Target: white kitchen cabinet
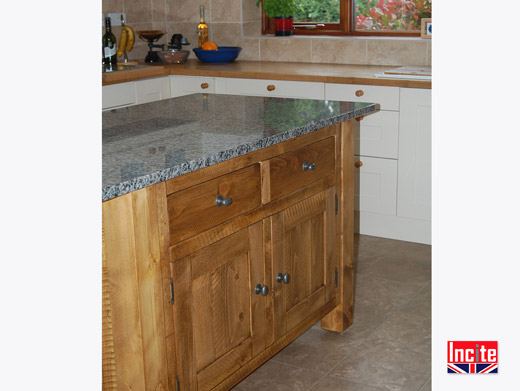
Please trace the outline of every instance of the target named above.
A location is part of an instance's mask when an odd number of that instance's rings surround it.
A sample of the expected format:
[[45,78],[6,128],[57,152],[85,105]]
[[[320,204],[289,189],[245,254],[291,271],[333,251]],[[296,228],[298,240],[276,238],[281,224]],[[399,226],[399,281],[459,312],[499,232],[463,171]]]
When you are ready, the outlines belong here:
[[230,78],[218,78],[217,93],[243,95],[295,98],[314,99],[323,100],[325,96],[324,93],[324,83],[318,82],[285,81],[281,80],[249,79]]
[[359,102],[372,102],[380,104],[380,110],[388,110],[399,111],[399,87],[398,87],[363,85],[347,84],[327,83],[325,85],[325,99],[332,100]]
[[409,218],[431,220],[431,109],[431,90],[423,89],[401,88],[401,95],[399,151],[398,184],[399,189],[397,215],[403,217]]
[[215,78],[211,77],[197,76],[170,76],[171,97],[174,97],[192,94],[195,93],[215,93]]
[[132,105],[136,103],[135,82],[125,82],[127,83],[122,83],[103,86],[102,89],[102,108],[107,109],[116,107]]
[[159,78],[140,80],[135,82],[136,95],[136,103],[138,104],[151,102],[171,98],[170,89],[169,77],[161,77]]
[[387,158],[392,159],[397,159],[398,155],[399,133],[399,113],[394,111],[381,111],[368,115],[358,122],[355,128],[355,153],[358,155]]
[[355,156],[355,162],[358,163],[362,162],[362,166],[355,168],[355,205],[357,210],[362,211],[366,211],[391,215],[396,215],[397,185],[397,160],[393,159],[386,159],[357,156]]

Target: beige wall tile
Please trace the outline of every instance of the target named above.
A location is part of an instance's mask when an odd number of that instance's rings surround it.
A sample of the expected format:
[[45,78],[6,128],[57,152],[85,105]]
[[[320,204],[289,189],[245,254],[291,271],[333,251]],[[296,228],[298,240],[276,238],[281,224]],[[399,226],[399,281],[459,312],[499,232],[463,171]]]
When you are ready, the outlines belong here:
[[310,39],[305,39],[293,37],[272,37],[270,38],[264,38],[260,39],[260,59],[263,61],[278,61],[301,62],[311,62],[311,48]]
[[240,60],[259,61],[259,38],[243,38],[241,35],[241,23],[212,23],[213,34],[213,41],[217,43],[220,46],[238,46],[242,48],[238,58]]
[[256,1],[254,0],[242,0],[242,18],[243,22],[250,22],[255,21],[257,22],[261,20],[261,8],[256,6]]
[[152,11],[151,0],[126,0],[124,4],[124,11],[126,12],[127,20],[126,20],[128,24],[137,23],[141,23],[152,22]]
[[241,0],[211,0],[211,22],[232,22],[241,23]]
[[243,32],[244,36],[254,36],[258,37],[261,36],[261,31],[262,25],[261,21],[255,21],[253,22],[244,22],[243,25]]
[[196,2],[184,0],[166,0],[166,17],[168,22],[193,22],[198,23],[200,19],[200,5],[203,5],[205,8],[205,13],[206,23],[209,23],[211,20],[210,7],[210,0],[200,0]]
[[366,40],[362,39],[336,39],[311,39],[312,49],[312,54],[311,61],[318,63],[353,64],[365,64],[367,59],[367,49]]
[[166,22],[166,0],[151,0],[152,12],[152,21],[155,23],[162,22]]
[[117,12],[124,12],[124,9],[123,0],[103,0],[102,3],[102,11],[106,17],[108,13]]
[[427,42],[405,39],[407,40],[373,39],[369,39],[367,42],[367,63],[373,65],[425,65]]
[[431,39],[427,44],[427,54],[426,65],[432,66],[432,46]]

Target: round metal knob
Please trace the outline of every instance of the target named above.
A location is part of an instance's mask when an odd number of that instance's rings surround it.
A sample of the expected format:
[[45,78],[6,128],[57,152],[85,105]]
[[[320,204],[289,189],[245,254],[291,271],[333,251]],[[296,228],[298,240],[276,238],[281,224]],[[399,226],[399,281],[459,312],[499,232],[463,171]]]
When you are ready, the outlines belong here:
[[261,284],[257,284],[255,287],[255,294],[262,294],[262,296],[267,296],[269,291],[269,289],[267,285],[263,285],[263,287]]
[[275,90],[275,85],[268,85],[267,88],[268,91],[271,91]]
[[216,205],[219,207],[224,206],[228,206],[232,204],[232,198],[228,197],[229,198],[225,198],[221,195],[218,195],[217,199],[216,197]]
[[314,170],[316,169],[316,163],[309,163],[306,161],[305,160],[302,167],[303,169],[303,171]]
[[361,168],[359,167],[363,166],[363,162],[361,161],[356,161],[358,162],[354,162],[356,163],[354,164],[356,168]]
[[281,272],[277,274],[276,281],[279,283],[283,282],[284,284],[288,284],[290,281],[290,276],[288,273],[282,274]]
[[209,84],[207,83],[201,83],[201,87],[202,89],[206,89],[209,88]]
[[363,96],[364,95],[364,91],[362,90],[357,90],[355,93],[356,96],[359,97]]

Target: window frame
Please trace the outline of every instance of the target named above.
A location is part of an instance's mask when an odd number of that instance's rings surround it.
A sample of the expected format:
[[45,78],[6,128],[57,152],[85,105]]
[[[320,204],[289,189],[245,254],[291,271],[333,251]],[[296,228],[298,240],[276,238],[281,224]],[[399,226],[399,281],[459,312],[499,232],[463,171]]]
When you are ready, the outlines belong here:
[[[364,36],[397,37],[421,37],[421,31],[393,31],[389,30],[371,31],[354,30],[355,22],[354,8],[353,4],[355,0],[340,0],[340,23],[324,23],[325,26],[312,29],[298,28],[297,25],[303,25],[318,24],[313,22],[293,22],[293,35],[310,36],[316,35],[339,36],[353,36],[360,37]],[[262,9],[262,35],[274,34],[274,18],[268,18]]]

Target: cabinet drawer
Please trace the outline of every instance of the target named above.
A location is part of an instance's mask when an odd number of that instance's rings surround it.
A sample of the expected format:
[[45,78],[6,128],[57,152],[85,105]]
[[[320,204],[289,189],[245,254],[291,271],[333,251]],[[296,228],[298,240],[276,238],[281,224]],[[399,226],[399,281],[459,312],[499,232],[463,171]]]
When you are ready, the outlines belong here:
[[135,82],[136,94],[136,101],[138,104],[151,102],[170,98],[170,85],[168,77],[157,78],[144,80],[140,80]]
[[392,111],[380,111],[369,115],[359,122],[356,121],[355,136],[355,154],[359,155],[397,159],[398,155],[399,133],[399,113]]
[[397,160],[375,158],[360,156],[355,156],[355,163],[360,161],[364,164],[359,168],[355,168],[355,209],[358,210],[392,215],[396,215],[397,189]]
[[215,82],[214,78],[208,77],[186,76],[170,76],[170,82],[171,96],[174,97],[196,93],[215,93]]
[[325,83],[325,99],[330,100],[361,102],[371,102],[379,104],[381,110],[399,110],[399,87],[374,86],[368,85],[340,84],[332,83]]
[[135,104],[136,102],[135,82],[129,82],[127,83],[123,83],[108,85],[102,87],[102,108],[106,109],[114,107],[130,105]]
[[[167,197],[167,203],[171,244],[176,243],[206,230],[234,217],[260,206],[261,202],[260,171],[260,164],[256,164],[172,194]],[[232,202],[228,205],[217,206],[217,197]]]
[[219,83],[218,93],[259,96],[285,97],[288,98],[303,98],[324,100],[324,83],[314,82],[283,81],[277,80],[242,79],[233,78],[223,78]]
[[335,172],[335,146],[334,137],[330,137],[323,140],[281,155],[270,160],[269,168],[270,178],[270,200],[283,196]]

